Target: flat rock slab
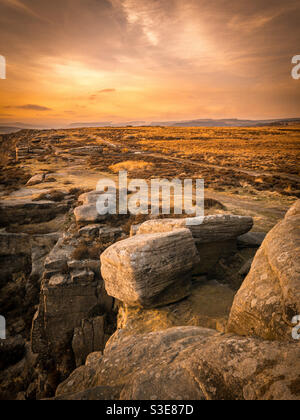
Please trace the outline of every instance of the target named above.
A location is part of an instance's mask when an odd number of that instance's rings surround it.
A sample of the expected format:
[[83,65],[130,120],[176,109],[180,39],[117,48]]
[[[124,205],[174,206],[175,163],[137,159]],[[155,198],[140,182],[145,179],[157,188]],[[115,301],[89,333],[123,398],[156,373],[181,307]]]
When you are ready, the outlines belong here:
[[38,223],[47,222],[53,219],[60,214],[66,213],[70,207],[65,204],[57,203],[53,201],[42,200],[37,202],[29,200],[4,200],[0,202],[0,226],[5,226],[12,224],[16,224],[21,225]]
[[162,219],[146,221],[139,227],[138,234],[145,234],[171,231],[180,228],[189,228],[194,238],[197,243],[204,243],[219,242],[234,239],[250,231],[253,226],[253,221],[252,217],[229,215],[212,215],[210,216],[205,216],[202,224],[187,224],[187,220],[193,221],[193,219]]
[[108,248],[101,256],[101,270],[105,285],[108,294],[131,306],[155,307],[178,301],[190,293],[190,275],[197,259],[197,252],[192,235],[188,229],[180,229],[171,232],[137,236],[117,243]]

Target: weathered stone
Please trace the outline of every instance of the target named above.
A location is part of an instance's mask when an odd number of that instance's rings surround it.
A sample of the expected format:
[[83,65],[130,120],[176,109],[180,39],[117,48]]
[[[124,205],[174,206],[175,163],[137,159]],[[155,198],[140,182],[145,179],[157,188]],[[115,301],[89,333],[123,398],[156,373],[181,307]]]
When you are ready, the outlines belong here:
[[39,309],[33,321],[32,336],[32,347],[34,353],[49,354],[54,357],[58,357],[61,350],[67,348],[73,335],[74,328],[79,327],[83,319],[87,319],[89,314],[92,310],[100,305],[104,312],[109,312],[112,307],[112,299],[108,298],[102,284],[96,281],[91,283],[87,282],[85,277],[81,282],[79,278],[76,282],[71,283],[68,278],[60,275],[55,282],[51,281],[44,281],[42,287]]
[[147,221],[140,225],[137,234],[146,234],[158,232],[166,232],[185,227],[191,231],[200,257],[200,262],[195,266],[194,275],[214,275],[214,269],[220,259],[225,259],[233,255],[237,252],[236,240],[238,236],[250,230],[253,225],[253,221],[251,217],[247,217],[228,215],[214,215],[204,217],[203,223],[199,225],[191,224],[187,224],[187,220],[192,221],[196,219],[159,219]]
[[99,196],[103,194],[103,192],[99,191],[89,191],[91,192],[85,193],[79,196],[78,201],[82,203],[83,205],[87,205],[96,204],[97,200],[98,200]]
[[142,224],[138,230],[138,234],[145,234],[171,231],[180,228],[186,228],[190,229],[196,242],[201,244],[231,240],[236,238],[252,229],[253,225],[253,221],[252,217],[228,215],[213,215],[211,216],[205,216],[202,224],[187,224],[186,221],[191,219],[159,219],[147,221]]
[[88,355],[92,353],[104,350],[105,342],[105,316],[101,316],[88,320],[83,320],[80,327],[75,328],[72,343],[72,347],[75,357],[76,366],[78,367],[85,364]]
[[0,233],[0,288],[5,285],[8,281],[12,280],[13,276],[21,273],[26,275],[30,273],[31,269],[31,249],[30,238],[28,235],[22,234]]
[[[68,379],[58,387],[56,396],[60,399],[72,399],[77,395],[102,399],[102,394],[95,391],[101,387],[112,390],[106,398],[126,400],[300,400],[299,373],[300,347],[296,344],[272,343],[258,339],[219,334],[212,330],[195,327],[179,327],[148,334],[122,337],[121,331],[118,339],[109,342],[102,357],[94,358],[93,362],[74,371]],[[116,396],[115,391],[119,386],[119,391]]]
[[294,316],[300,314],[300,207],[298,201],[287,214],[284,220],[271,230],[255,257],[251,270],[244,282],[235,299],[230,316],[229,331],[244,335],[256,336],[271,340],[279,340],[292,341],[292,320]]
[[197,252],[191,233],[188,229],[181,229],[171,232],[137,236],[117,243],[107,249],[101,256],[101,271],[108,294],[131,306],[156,307],[177,301],[190,294],[190,276],[196,260]]
[[74,260],[69,260],[67,263],[69,270],[71,274],[75,271],[75,272],[82,271],[92,271],[99,279],[100,277],[100,261],[98,260],[80,260],[82,261]]
[[33,352],[53,359],[62,375],[68,374],[72,365],[74,357],[71,346],[74,329],[81,326],[82,320],[96,317],[112,311],[113,299],[107,295],[102,278],[100,276],[100,261],[76,261],[71,257],[76,245],[76,237],[66,233],[58,242],[46,260],[41,290],[39,307],[33,321],[31,336],[31,340]]
[[31,256],[32,262],[32,269],[30,277],[35,280],[41,278],[44,268],[45,260],[48,255],[60,238],[62,236],[58,233],[49,233],[51,234],[39,235],[33,235],[31,238],[31,246],[32,252]]
[[0,235],[0,254],[4,256],[12,255],[16,255],[20,254],[29,255],[31,254],[30,239],[29,235],[23,234],[16,234],[1,232]]
[[234,255],[237,251],[236,240],[228,240],[226,241],[215,242],[209,243],[204,243],[196,242],[196,247],[198,251],[200,258],[200,263],[197,264],[194,270],[194,275],[210,275],[210,277],[215,275],[215,269],[218,262],[222,259],[226,259]]
[[88,224],[92,224],[103,221],[107,219],[108,215],[100,215],[98,212],[95,204],[88,204],[90,205],[85,205],[75,208],[74,212],[75,218],[77,223],[81,225]]
[[41,223],[50,221],[59,215],[67,212],[69,208],[67,204],[50,201],[34,201],[22,199],[23,200],[8,200],[0,201],[0,227],[6,227],[11,224],[23,225],[28,224]]
[[106,227],[101,227],[99,231],[99,236],[103,244],[104,243],[108,243],[113,242],[122,237],[123,233],[123,232],[122,228]]
[[243,265],[239,271],[239,273],[241,276],[245,276],[249,273],[254,259],[252,258],[250,259]]
[[266,236],[267,235],[263,232],[250,232],[238,237],[238,244],[239,248],[252,248],[250,247],[256,248],[260,247]]
[[71,256],[74,250],[74,246],[66,244],[64,237],[59,239],[59,240],[48,256],[45,261],[45,271],[57,271],[62,272],[67,270],[67,263],[71,258]]
[[45,175],[43,172],[42,174],[38,174],[34,176],[28,181],[26,185],[28,186],[32,186],[43,183],[45,179]]
[[130,229],[130,237],[132,237],[136,235],[137,234],[138,234],[139,229],[141,226],[141,224],[135,224],[137,225],[132,225]]
[[99,236],[99,230],[101,225],[97,224],[93,225],[91,225],[85,226],[79,230],[79,234],[84,237],[88,239],[90,239],[95,238]]
[[93,282],[95,278],[95,274],[93,271],[86,269],[81,271],[76,271],[71,274],[71,281],[74,282],[79,282],[83,283],[84,282],[88,283]]
[[57,274],[52,276],[51,277],[49,280],[49,286],[52,287],[62,286],[67,283],[68,283],[68,277],[65,275],[61,274]]

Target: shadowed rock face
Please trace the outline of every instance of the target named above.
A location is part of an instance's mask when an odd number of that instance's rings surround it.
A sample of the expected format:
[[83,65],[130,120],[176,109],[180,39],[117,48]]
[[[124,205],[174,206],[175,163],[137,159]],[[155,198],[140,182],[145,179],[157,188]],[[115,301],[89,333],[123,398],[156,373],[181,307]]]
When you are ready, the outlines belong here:
[[20,200],[16,201],[10,200],[0,202],[0,227],[6,227],[13,223],[18,223],[19,225],[23,225],[33,223],[38,223],[47,222],[53,219],[58,215],[63,214],[68,210],[68,206],[65,204],[59,204],[52,201],[44,201],[34,202],[30,200]]
[[[118,329],[122,329],[122,334],[132,335],[163,330],[178,326],[195,326],[214,329],[224,333],[234,297],[234,291],[227,286],[221,284],[216,281],[207,281],[204,277],[193,281],[190,296],[178,302],[164,306],[159,308],[149,309],[128,307],[125,303],[119,307],[118,322]],[[114,337],[119,336],[116,333]]]
[[57,399],[91,399],[104,398],[136,400],[150,399],[175,400],[264,400],[281,399],[295,400],[300,399],[299,384],[299,371],[294,367],[299,366],[300,349],[297,344],[291,344],[287,348],[285,344],[265,342],[259,339],[245,338],[229,335],[225,336],[210,330],[194,327],[179,327],[149,334],[124,337],[120,333],[118,339],[109,342],[102,357],[98,354],[95,358],[74,372],[57,390]]
[[297,201],[286,215],[285,219],[276,226],[267,236],[255,258],[250,272],[245,280],[234,301],[229,322],[229,331],[242,335],[255,336],[270,340],[277,340],[292,341],[292,318],[300,313],[300,201]]
[[139,306],[148,308],[161,306],[178,301],[190,294],[190,275],[197,259],[197,251],[191,234],[188,229],[180,229],[172,232],[144,235],[140,235],[117,243],[110,247],[101,256],[101,271],[108,294],[131,306]]

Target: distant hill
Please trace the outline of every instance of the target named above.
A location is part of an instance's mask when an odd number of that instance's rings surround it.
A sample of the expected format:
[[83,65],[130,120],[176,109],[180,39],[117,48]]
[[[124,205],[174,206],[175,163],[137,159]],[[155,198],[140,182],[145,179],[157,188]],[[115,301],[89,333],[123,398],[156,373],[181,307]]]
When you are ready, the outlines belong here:
[[[90,123],[86,122],[78,122],[70,124],[67,126],[56,127],[57,129],[78,128],[117,127],[138,127],[149,126],[156,127],[154,126],[173,127],[249,127],[272,126],[285,126],[293,124],[300,124],[300,118],[288,118],[286,119],[251,120],[231,119],[199,119],[179,121],[150,122],[140,121],[134,121],[115,123],[107,121],[93,122]],[[0,134],[7,134],[16,132],[23,129],[34,129],[38,130],[51,129],[50,127],[26,124],[21,122],[15,122],[11,123],[0,123]]]
[[2,126],[0,126],[0,134],[8,134],[17,132],[21,130],[23,128],[18,127]]
[[74,123],[69,125],[70,128],[97,127],[125,127],[130,126],[134,127],[145,126],[154,126],[177,127],[251,127],[266,126],[279,125],[300,124],[300,118],[292,118],[290,119],[279,119],[257,120],[224,119],[201,119],[178,121],[151,122],[139,121],[133,121],[116,123],[108,122],[79,123]]
[[68,126],[71,128],[79,128],[92,127],[96,127],[111,126],[112,124],[112,122],[93,122],[89,123],[73,123]]
[[0,123],[0,134],[6,134],[13,133],[19,131],[23,129],[43,129],[46,127],[40,126],[36,126],[19,122],[11,122],[7,123]]
[[228,119],[200,119],[185,121],[181,121],[161,122],[151,123],[151,126],[160,126],[183,127],[256,127],[260,126],[283,125],[287,125],[296,123],[300,124],[300,118],[296,118],[292,119],[256,120],[250,120]]

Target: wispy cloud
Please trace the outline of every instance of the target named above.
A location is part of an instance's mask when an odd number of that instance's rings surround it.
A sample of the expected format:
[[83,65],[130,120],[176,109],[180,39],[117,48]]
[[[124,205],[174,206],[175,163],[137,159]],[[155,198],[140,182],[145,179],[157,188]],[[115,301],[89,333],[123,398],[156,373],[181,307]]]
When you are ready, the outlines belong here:
[[26,105],[12,106],[6,106],[3,108],[8,109],[15,109],[33,111],[41,111],[43,112],[48,111],[52,111],[52,109],[44,106],[33,104],[24,104]]
[[116,89],[103,89],[97,92],[100,94],[105,93],[112,93],[116,92]]

